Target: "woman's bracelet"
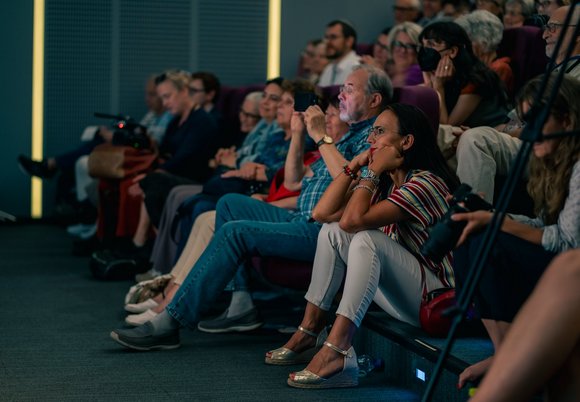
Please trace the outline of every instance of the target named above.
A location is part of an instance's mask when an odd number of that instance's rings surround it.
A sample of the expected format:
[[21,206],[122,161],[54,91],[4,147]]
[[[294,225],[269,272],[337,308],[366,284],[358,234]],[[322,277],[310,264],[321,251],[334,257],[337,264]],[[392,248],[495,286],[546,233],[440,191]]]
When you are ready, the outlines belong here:
[[343,171],[345,175],[349,176],[352,180],[356,180],[357,178],[357,177],[356,173],[353,172],[348,165],[349,164],[345,164],[344,166],[343,164]]
[[374,189],[371,187],[364,184],[357,184],[353,189],[353,191],[359,189],[363,189],[367,190],[372,196],[374,193]]

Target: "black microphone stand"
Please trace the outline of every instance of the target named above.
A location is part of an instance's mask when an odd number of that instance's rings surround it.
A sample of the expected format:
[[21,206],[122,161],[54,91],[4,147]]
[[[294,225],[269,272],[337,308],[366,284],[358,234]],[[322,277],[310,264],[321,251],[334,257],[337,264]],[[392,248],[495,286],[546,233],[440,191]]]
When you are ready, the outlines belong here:
[[[489,224],[486,229],[480,246],[473,261],[470,265],[463,289],[458,296],[456,306],[446,313],[452,317],[451,326],[444,346],[434,368],[422,398],[422,402],[430,401],[441,373],[443,365],[449,354],[455,340],[458,328],[465,318],[475,291],[505,217],[507,208],[517,182],[526,167],[534,142],[542,140],[542,130],[560,86],[565,72],[565,67],[560,68],[547,102],[542,102],[554,65],[554,61],[558,54],[578,1],[574,0],[562,26],[562,33],[558,40],[546,72],[532,106],[525,117],[526,124],[520,136],[522,143],[519,151],[511,166],[507,179],[498,198],[496,209]],[[574,47],[574,40],[572,39],[566,51],[565,61],[568,60]],[[580,24],[576,24],[573,37],[577,39],[580,29]],[[558,133],[553,137],[565,135],[562,133]]]

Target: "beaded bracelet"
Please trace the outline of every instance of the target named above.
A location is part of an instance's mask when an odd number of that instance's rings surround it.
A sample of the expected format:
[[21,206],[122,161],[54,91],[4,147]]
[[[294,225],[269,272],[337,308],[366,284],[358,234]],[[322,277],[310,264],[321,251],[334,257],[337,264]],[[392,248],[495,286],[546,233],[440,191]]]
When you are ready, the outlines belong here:
[[365,181],[367,181],[371,183],[375,186],[378,186],[379,182],[379,180],[378,178],[374,178],[361,176],[361,177],[359,180],[360,182]]
[[374,189],[369,186],[362,184],[357,184],[353,189],[353,191],[359,189],[364,189],[368,191],[371,195],[374,194]]
[[346,163],[343,167],[343,171],[345,174],[346,175],[350,177],[351,179],[356,180],[357,176],[350,168]]

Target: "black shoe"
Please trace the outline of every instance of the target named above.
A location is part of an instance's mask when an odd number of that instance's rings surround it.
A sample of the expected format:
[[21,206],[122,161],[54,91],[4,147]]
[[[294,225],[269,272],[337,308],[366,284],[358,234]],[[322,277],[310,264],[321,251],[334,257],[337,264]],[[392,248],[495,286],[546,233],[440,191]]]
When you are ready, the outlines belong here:
[[27,173],[32,176],[49,179],[53,177],[56,173],[56,169],[50,169],[46,160],[39,161],[35,161],[23,155],[18,155],[18,162],[21,169]]
[[153,335],[154,329],[151,322],[148,322],[140,326],[132,329],[115,329],[110,334],[111,338],[120,344],[128,348],[141,351],[162,350],[166,350],[178,348],[180,346],[179,329],[172,329],[160,335]]
[[203,332],[214,333],[241,332],[251,331],[258,328],[264,324],[258,312],[257,308],[253,308],[247,312],[239,315],[227,318],[228,309],[219,316],[211,320],[202,321],[198,323],[198,329]]

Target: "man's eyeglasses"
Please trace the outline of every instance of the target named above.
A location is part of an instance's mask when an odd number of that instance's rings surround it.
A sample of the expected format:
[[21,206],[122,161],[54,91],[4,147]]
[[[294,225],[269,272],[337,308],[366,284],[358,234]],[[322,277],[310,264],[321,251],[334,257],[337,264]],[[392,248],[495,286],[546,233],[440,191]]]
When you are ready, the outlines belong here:
[[339,88],[339,92],[342,93],[351,94],[354,92],[354,88],[352,86],[348,86],[342,85]]
[[416,51],[417,49],[417,45],[408,43],[406,43],[399,41],[394,41],[392,45],[394,50],[394,48],[397,48],[402,49],[406,51]]
[[[544,27],[544,31],[547,31],[552,34],[556,32],[557,28],[558,29],[565,25],[561,23],[548,22]],[[575,23],[570,25],[567,26],[569,27],[576,27]]]
[[343,37],[343,36],[336,34],[326,34],[324,37],[324,39],[328,41],[333,40],[339,39]]
[[241,110],[240,108],[239,113],[242,117],[255,119],[259,119],[261,116],[257,114],[254,114],[246,112],[242,109]]

